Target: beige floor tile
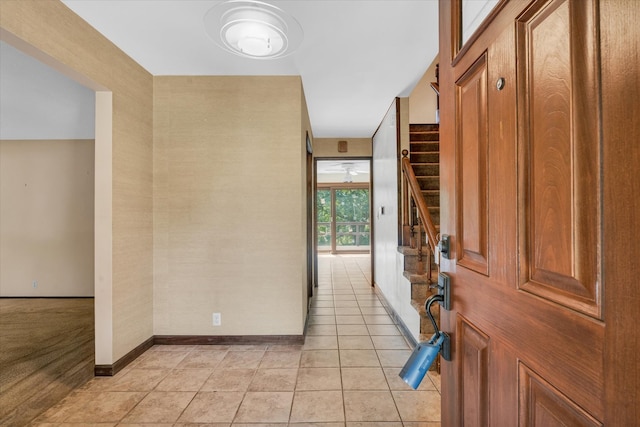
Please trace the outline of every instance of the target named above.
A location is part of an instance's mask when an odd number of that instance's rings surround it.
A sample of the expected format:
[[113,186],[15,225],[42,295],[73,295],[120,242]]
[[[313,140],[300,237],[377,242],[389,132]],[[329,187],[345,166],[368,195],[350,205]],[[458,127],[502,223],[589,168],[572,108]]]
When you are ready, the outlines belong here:
[[342,367],[379,367],[380,363],[376,354],[375,350],[340,350],[340,363]]
[[373,349],[374,347],[371,338],[367,335],[362,336],[352,335],[342,335],[338,337],[339,349]]
[[441,416],[440,396],[438,392],[434,391],[393,391],[392,393],[401,417],[403,421],[421,421],[440,422]]
[[106,391],[150,391],[154,389],[162,379],[163,379],[172,371],[168,369],[142,369],[132,368],[123,375],[119,377],[104,389]]
[[212,351],[194,351],[188,354],[177,366],[178,369],[198,369],[215,368],[224,358],[228,353],[225,351],[214,350]]
[[364,300],[358,302],[360,307],[384,307],[382,303],[378,300]]
[[[402,368],[400,367],[393,368],[383,368],[388,383],[391,390],[405,391],[409,391],[413,390],[410,386],[399,377],[399,373]],[[432,383],[426,375],[418,388],[418,391],[425,391],[429,390],[434,391],[436,390]]]
[[337,301],[352,301],[356,300],[356,298],[355,294],[351,293],[339,293],[334,295],[334,300]]
[[367,307],[363,306],[359,308],[361,309],[360,310],[363,315],[388,315],[388,314],[387,310],[383,307]]
[[310,315],[309,318],[308,324],[311,325],[327,325],[336,324],[336,322],[335,315]]
[[74,423],[113,422],[119,421],[145,397],[146,393],[142,392],[101,392],[97,393],[86,393],[76,404],[66,408],[68,414],[63,421]]
[[178,422],[187,423],[231,423],[242,401],[244,393],[238,392],[198,392],[178,420]]
[[[108,391],[117,381],[115,376],[104,377],[93,377],[82,386],[78,387],[77,391],[92,391],[90,392]],[[167,371],[163,371],[164,373],[169,372]]]
[[364,295],[360,294],[356,296],[358,301],[360,302],[363,301],[376,302],[380,302],[380,300],[377,295],[373,294]]
[[[232,423],[199,423],[195,425],[198,427],[230,427]],[[174,426],[172,427],[194,427],[194,423],[176,423],[172,425]],[[142,425],[138,427],[151,427],[148,425]]]
[[333,367],[340,367],[339,353],[338,350],[311,350],[309,351],[303,351],[302,353],[300,366],[310,368]]
[[221,369],[252,369],[258,367],[265,352],[263,351],[244,351],[246,352],[238,351],[229,351],[217,367]]
[[335,314],[338,315],[361,315],[362,313],[358,307],[338,307],[336,308],[335,309]]
[[307,336],[302,350],[317,350],[338,349],[337,336]]
[[405,350],[377,350],[377,352],[380,362],[383,367],[403,367],[412,353],[412,350],[407,349]]
[[311,422],[327,422],[344,421],[344,409],[343,405],[342,392],[338,391],[297,391],[295,395],[291,412],[290,423]]
[[231,351],[266,351],[268,346],[267,344],[256,344],[252,345],[248,344],[240,344],[238,345],[233,345],[229,346],[228,350]]
[[235,422],[242,423],[284,423],[288,422],[293,396],[293,392],[247,392],[235,418]]
[[213,372],[202,386],[201,391],[246,391],[255,374],[256,370],[252,369],[230,369],[226,370],[222,369],[218,369]]
[[160,345],[156,344],[151,347],[148,351],[172,351],[189,352],[195,349],[197,347],[194,345]]
[[346,427],[403,427],[403,423],[401,422],[348,422]]
[[249,386],[249,391],[293,391],[295,388],[298,371],[297,367],[296,369],[258,369],[252,381]]
[[262,359],[259,367],[262,369],[265,368],[296,368],[299,366],[301,355],[301,351],[267,351]]
[[384,325],[368,324],[367,327],[370,335],[374,336],[375,335],[401,335],[399,329],[394,325]]
[[302,344],[273,344],[268,346],[267,351],[268,352],[301,352],[302,350]]
[[144,398],[122,421],[128,423],[134,422],[141,423],[152,423],[175,422],[197,393],[193,392],[175,392],[153,391]]
[[208,344],[207,344],[203,345],[195,345],[192,351],[228,351],[233,347],[230,345]]
[[338,423],[308,423],[302,422],[304,423],[291,423],[290,422],[289,427],[345,427],[345,423],[344,422]]
[[356,325],[363,324],[365,323],[364,319],[362,315],[336,315],[336,324],[341,325]]
[[389,390],[389,386],[387,382],[384,374],[381,368],[342,368],[342,382],[344,390]]
[[332,299],[330,300],[326,300],[312,301],[311,306],[312,307],[334,307],[334,303]]
[[400,335],[394,336],[372,336],[373,344],[376,349],[409,349],[410,347],[404,337]]
[[353,290],[349,288],[345,289],[337,289],[333,290],[332,294],[335,295],[350,295],[354,294]]
[[208,369],[175,369],[168,374],[157,386],[155,390],[162,391],[199,391],[214,370]]
[[403,422],[404,427],[441,427],[441,423],[439,422]]
[[158,427],[170,425],[188,397],[195,395],[173,427],[193,425],[216,427],[313,427],[402,427],[440,427],[440,376],[431,370],[415,392],[397,376],[412,351],[370,285],[367,258],[358,256],[339,256],[331,270],[325,267],[319,272],[320,284],[311,303],[311,323],[307,327],[305,345],[162,345],[156,345],[114,377],[93,379],[39,418],[35,426],[101,426]]
[[341,376],[339,368],[301,368],[298,372],[298,378],[296,386],[296,390],[341,390]]
[[355,300],[347,300],[345,301],[341,300],[337,300],[339,301],[335,301],[334,304],[336,308],[343,307],[359,307],[358,302]]
[[176,367],[190,352],[186,351],[147,351],[132,363],[132,368],[145,369],[171,369]]
[[400,417],[390,391],[344,391],[344,401],[346,417],[346,421],[400,421]]
[[[233,423],[232,426],[235,427],[286,427],[289,425],[286,423]],[[198,425],[198,427],[201,427],[201,425]]]
[[309,311],[309,314],[314,316],[321,315],[327,315],[332,316],[336,314],[334,308],[332,307],[311,307]]
[[366,325],[337,325],[337,331],[338,335],[369,335],[369,333]]
[[309,325],[307,328],[307,339],[309,336],[322,335],[336,335],[337,333],[336,325]]
[[388,315],[363,315],[366,324],[371,325],[394,325],[394,322],[392,318]]

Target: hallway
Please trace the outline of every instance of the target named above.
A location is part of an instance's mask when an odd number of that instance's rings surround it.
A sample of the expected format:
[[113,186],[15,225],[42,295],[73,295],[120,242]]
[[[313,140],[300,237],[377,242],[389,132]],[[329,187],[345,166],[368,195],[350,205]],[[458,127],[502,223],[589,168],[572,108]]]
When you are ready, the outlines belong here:
[[302,346],[155,346],[114,377],[94,378],[37,419],[34,426],[81,425],[120,426],[146,424],[157,426],[178,426],[195,424],[224,426],[255,425],[308,425],[337,426],[440,427],[439,376],[429,373],[418,391],[412,390],[398,378],[398,373],[411,351],[370,285],[370,259],[368,255],[320,255],[319,260],[319,287],[312,301],[306,343]]

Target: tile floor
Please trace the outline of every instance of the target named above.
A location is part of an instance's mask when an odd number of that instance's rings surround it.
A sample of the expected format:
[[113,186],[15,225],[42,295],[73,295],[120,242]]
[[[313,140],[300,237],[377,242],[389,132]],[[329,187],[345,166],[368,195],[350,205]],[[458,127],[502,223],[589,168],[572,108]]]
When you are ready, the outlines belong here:
[[36,419],[34,426],[91,425],[110,426],[182,426],[191,425],[234,426],[281,426],[356,427],[379,426],[440,427],[439,376],[430,372],[417,391],[412,390],[397,376],[411,350],[370,286],[369,257],[360,255],[340,256],[320,255],[319,260],[319,287],[312,301],[306,343],[301,346],[258,345],[252,346],[155,346],[114,377],[95,378]]

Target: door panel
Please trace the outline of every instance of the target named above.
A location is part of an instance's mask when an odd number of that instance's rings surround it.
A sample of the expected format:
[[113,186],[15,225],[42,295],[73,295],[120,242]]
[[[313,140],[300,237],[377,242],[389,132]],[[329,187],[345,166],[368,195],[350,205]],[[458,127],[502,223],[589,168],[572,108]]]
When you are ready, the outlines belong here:
[[461,381],[460,388],[462,394],[460,398],[461,402],[464,426],[483,426],[488,425],[489,392],[488,381],[489,355],[489,337],[480,331],[461,316],[459,316],[457,330],[459,334],[458,348],[460,360],[460,370],[459,377]]
[[[600,425],[604,415],[604,334],[601,268],[601,189],[603,172],[600,168],[599,104],[597,8],[592,1],[539,0],[506,2],[480,34],[451,61],[441,58],[441,177],[443,222],[441,232],[451,235],[455,250],[451,259],[441,261],[441,270],[452,276],[452,311],[441,310],[443,328],[453,336],[453,362],[442,362],[443,426],[537,426],[556,425],[587,426]],[[450,0],[441,0],[441,27],[450,32],[453,14]],[[441,52],[452,52],[452,38],[441,43]]]
[[488,147],[487,134],[487,67],[486,56],[482,55],[456,83],[458,128],[457,165],[458,174],[457,201],[458,235],[459,255],[458,264],[488,276],[488,243],[487,162],[487,151]]
[[580,426],[597,427],[602,425],[563,394],[535,373],[525,365],[520,363],[520,415],[519,419],[521,427]]
[[598,121],[599,113],[598,98],[599,89],[595,71],[595,60],[593,52],[597,52],[597,43],[593,31],[594,7],[592,1],[570,2],[562,0],[537,3],[518,19],[518,56],[522,59],[519,71],[521,92],[526,95],[521,107],[521,127],[523,131],[520,139],[521,163],[521,204],[520,289],[600,319],[602,313],[598,248],[601,244],[599,229],[599,200],[600,154]]

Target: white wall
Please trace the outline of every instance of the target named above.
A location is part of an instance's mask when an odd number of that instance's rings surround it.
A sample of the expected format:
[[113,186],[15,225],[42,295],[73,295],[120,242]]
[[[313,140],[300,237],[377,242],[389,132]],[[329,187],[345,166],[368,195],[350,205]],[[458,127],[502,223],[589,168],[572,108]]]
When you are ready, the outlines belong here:
[[[411,305],[411,290],[409,282],[403,277],[403,258],[398,252],[398,181],[397,176],[398,170],[396,104],[400,102],[401,116],[401,127],[406,127],[407,131],[401,136],[401,149],[408,144],[408,98],[401,98],[392,104],[373,139],[373,216],[375,246],[374,257],[375,284],[395,311],[401,318],[416,339],[419,334],[419,316],[417,312]],[[384,206],[384,215],[379,213]]]

